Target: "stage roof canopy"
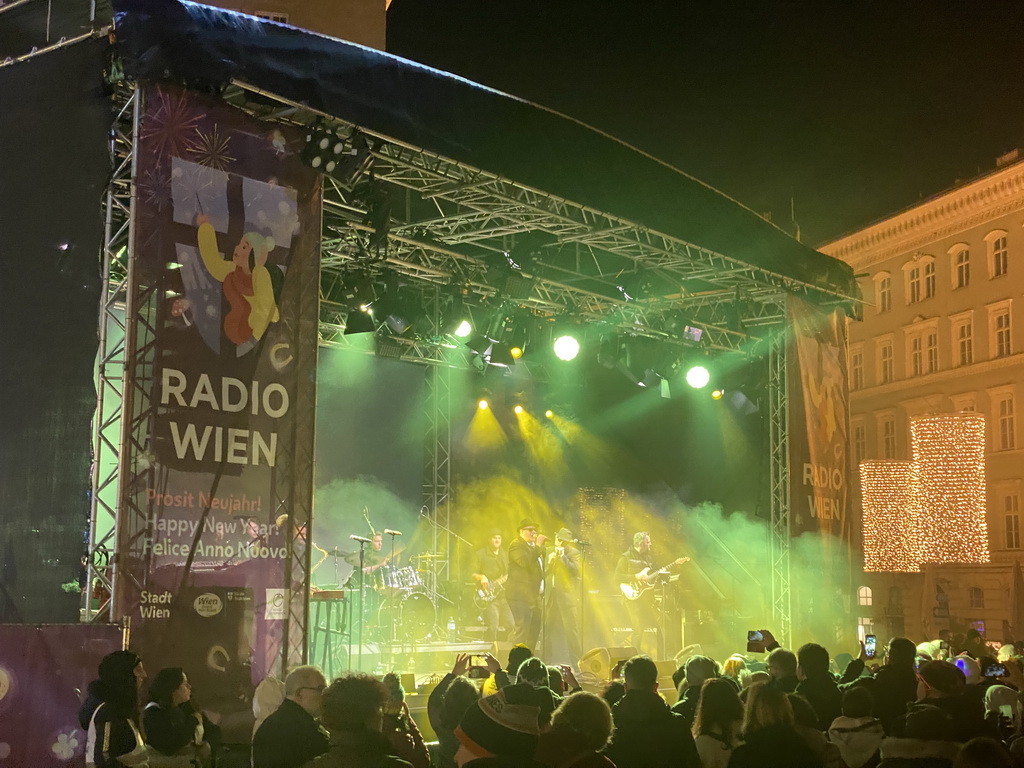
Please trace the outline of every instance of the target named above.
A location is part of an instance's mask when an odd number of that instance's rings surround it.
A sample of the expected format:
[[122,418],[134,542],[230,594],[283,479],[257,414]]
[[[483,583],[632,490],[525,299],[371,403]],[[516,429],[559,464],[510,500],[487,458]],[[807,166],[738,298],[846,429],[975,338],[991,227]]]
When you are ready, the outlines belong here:
[[[494,259],[526,243],[532,255],[514,299],[548,313],[617,314],[648,322],[670,310],[703,327],[714,344],[733,348],[740,329],[779,324],[784,294],[799,294],[827,309],[842,304],[856,313],[858,290],[850,266],[800,243],[750,210],[698,180],[603,133],[550,110],[453,75],[362,46],[247,15],[178,0],[118,0],[114,3],[118,45],[129,78],[171,80],[202,89],[214,88],[252,112],[302,123],[319,115],[355,131],[369,143],[373,180],[405,195],[404,201],[394,194],[386,261],[408,275],[502,293],[494,284]],[[368,221],[349,185],[326,179],[325,192],[337,204],[325,206],[325,269],[348,269],[368,255],[344,226]]]

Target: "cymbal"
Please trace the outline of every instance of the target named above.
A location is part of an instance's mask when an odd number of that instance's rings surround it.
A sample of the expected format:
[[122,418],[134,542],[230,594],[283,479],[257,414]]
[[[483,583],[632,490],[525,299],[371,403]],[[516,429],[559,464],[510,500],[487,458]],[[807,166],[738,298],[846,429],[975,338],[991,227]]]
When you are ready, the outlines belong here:
[[425,553],[413,556],[414,559],[438,559],[443,557],[443,555],[436,553]]

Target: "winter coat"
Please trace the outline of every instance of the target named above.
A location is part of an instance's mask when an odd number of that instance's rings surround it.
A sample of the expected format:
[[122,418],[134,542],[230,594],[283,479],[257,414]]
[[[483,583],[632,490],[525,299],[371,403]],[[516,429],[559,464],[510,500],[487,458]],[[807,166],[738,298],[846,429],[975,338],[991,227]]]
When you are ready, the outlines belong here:
[[841,706],[842,694],[833,678],[827,673],[802,680],[795,689],[795,693],[805,698],[810,703],[818,718],[818,728],[822,731],[827,730],[836,717],[840,716],[842,712]]
[[615,730],[611,742],[603,753],[619,768],[698,768],[700,764],[693,738],[683,716],[672,712],[662,698],[653,691],[630,690],[612,708]]
[[881,721],[873,717],[855,718],[840,716],[832,724],[828,732],[829,739],[836,745],[845,764],[850,768],[861,768],[875,755],[885,734]]
[[902,666],[884,665],[875,675],[872,690],[874,701],[874,714],[881,722],[886,734],[891,733],[893,722],[905,713],[908,705],[917,699],[917,674],[912,666]]
[[822,768],[822,763],[793,727],[786,726],[770,726],[746,735],[744,742],[734,750],[728,764],[728,768]]
[[883,740],[880,746],[881,758],[877,768],[951,768],[961,745],[955,742],[894,738],[890,737]]
[[336,731],[331,733],[329,748],[326,752],[305,764],[304,768],[411,768],[411,764],[394,756],[390,742],[382,733],[364,728],[357,731]]
[[679,699],[671,708],[672,712],[682,715],[685,719],[688,728],[692,728],[695,718],[697,708],[699,703],[702,686],[698,685],[685,688]]
[[535,756],[536,761],[549,768],[616,768],[609,758],[583,746],[579,735],[567,730],[550,730],[541,734]]
[[267,717],[254,735],[252,751],[254,768],[298,768],[313,758],[326,752],[329,746],[328,735],[308,712],[293,700],[286,698],[277,710]]

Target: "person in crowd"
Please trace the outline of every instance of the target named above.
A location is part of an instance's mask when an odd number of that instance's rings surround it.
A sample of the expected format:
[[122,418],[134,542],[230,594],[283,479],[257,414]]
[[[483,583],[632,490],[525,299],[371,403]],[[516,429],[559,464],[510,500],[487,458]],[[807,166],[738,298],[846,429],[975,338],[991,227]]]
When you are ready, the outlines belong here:
[[410,715],[405,698],[405,690],[397,674],[388,672],[382,680],[385,692],[385,698],[383,709],[382,732],[391,744],[392,754],[408,762],[415,768],[429,768],[430,760],[428,750],[417,725]]
[[561,695],[555,693],[549,685],[550,680],[547,667],[539,657],[531,657],[522,663],[516,673],[516,684],[528,684],[538,689],[538,698],[541,710],[541,725],[546,728],[549,723],[551,715],[561,700]]
[[502,687],[511,684],[520,665],[527,659],[533,656],[532,650],[524,644],[520,643],[512,646],[508,653],[507,662],[505,669],[500,669],[500,664],[498,670],[485,679],[481,692],[483,696],[493,695]]
[[986,737],[978,737],[968,742],[962,746],[953,763],[953,768],[1015,768],[1014,762],[1008,749],[998,740]]
[[623,682],[618,680],[613,680],[606,684],[601,694],[602,698],[612,707],[625,695],[625,687]]
[[733,750],[741,741],[740,736],[743,717],[743,706],[733,684],[728,681],[720,679],[708,679],[703,683],[692,731],[702,768],[726,768]]
[[568,654],[567,663],[574,664],[583,656],[579,633],[579,616],[581,565],[581,552],[574,545],[575,535],[564,526],[555,533],[555,545],[547,555],[545,593],[548,601],[545,623],[545,654],[560,654],[561,650],[553,641],[560,638]]
[[458,768],[485,768],[489,766],[506,766],[520,768],[529,768],[542,765],[534,760],[539,740],[541,705],[538,688],[528,684],[517,683],[503,688],[492,696],[482,698],[466,710],[455,732],[458,743],[455,761]]
[[[438,750],[435,768],[455,768],[456,762],[455,758],[459,745],[455,732],[465,712],[480,699],[480,693],[471,681],[464,676],[468,668],[470,657],[464,654],[459,654],[451,671],[443,678],[430,694],[427,704],[427,711],[430,724],[438,739]],[[500,668],[493,671],[506,675],[495,661],[493,665]]]
[[625,694],[612,708],[615,731],[604,753],[620,768],[659,768],[671,766],[679,768],[698,768],[699,759],[690,728],[682,715],[672,712],[658,693],[658,667],[648,656],[634,656],[626,662],[623,671]]
[[550,729],[541,733],[536,757],[537,761],[550,768],[616,768],[606,756],[599,753],[607,746],[613,730],[613,723],[611,709],[605,700],[594,694],[580,691],[572,694],[562,701],[552,715]]
[[976,629],[973,628],[967,631],[963,649],[962,651],[973,658],[977,659],[990,654],[990,650],[986,644],[984,636]]
[[734,682],[738,690],[745,688],[749,682],[750,671],[747,668],[746,659],[741,655],[737,653],[732,655],[725,661],[722,671],[722,677]]
[[326,680],[321,670],[314,666],[300,666],[291,670],[285,680],[285,698],[277,710],[267,717],[255,734],[252,747],[253,768],[298,768],[314,758],[325,753],[329,746],[328,734],[317,721],[321,711],[321,699],[326,686]]
[[538,534],[536,522],[524,518],[519,525],[517,538],[511,545],[508,552],[509,562],[508,578],[505,591],[514,622],[512,640],[516,643],[523,643],[530,647],[535,647],[540,634],[543,615],[542,596],[544,582],[545,536]]
[[285,697],[285,685],[283,681],[272,675],[268,675],[257,685],[253,697],[253,706],[254,724],[252,730],[253,738],[256,732],[269,715],[278,709]]
[[776,648],[770,652],[766,659],[768,673],[776,685],[787,693],[794,693],[800,681],[797,676],[798,663],[796,654],[785,648]]
[[881,759],[877,768],[951,768],[961,744],[951,740],[953,733],[953,721],[947,713],[936,707],[926,704],[912,704],[905,715],[898,718],[893,724],[893,733],[882,741],[880,747]]
[[1016,656],[1016,646],[1012,643],[1006,643],[1001,645],[997,653],[997,661],[1000,663],[1004,663]]
[[986,689],[984,702],[986,722],[995,722],[993,732],[998,734],[1000,738],[1008,740],[1013,734],[1018,733],[1021,722],[1020,714],[1021,710],[1018,691],[1006,685],[992,685]]
[[819,730],[825,731],[841,713],[841,694],[836,682],[829,671],[830,658],[828,652],[823,646],[813,643],[806,643],[797,652],[798,667],[797,674],[800,681],[794,692],[804,697],[811,705],[817,716]]
[[874,699],[874,716],[879,719],[886,733],[891,733],[891,728],[895,719],[905,713],[907,705],[917,699],[916,648],[910,639],[899,637],[891,639],[887,646],[884,665],[875,673],[872,691]]
[[475,564],[472,576],[477,583],[478,595],[478,605],[482,605],[481,616],[487,629],[486,639],[493,642],[498,639],[500,629],[510,630],[513,625],[512,615],[508,605],[505,588],[509,570],[509,556],[507,551],[502,548],[502,533],[500,529],[494,528],[489,531],[487,544],[475,552]]
[[706,656],[697,655],[689,657],[683,666],[685,673],[684,682],[680,686],[679,700],[672,706],[672,711],[682,716],[688,728],[692,728],[695,721],[696,714],[705,681],[718,677],[718,667],[716,661]]
[[563,674],[563,670],[559,667],[554,665],[547,665],[548,682],[548,686],[557,696],[564,696],[566,693],[566,682]]
[[796,721],[788,695],[773,683],[761,683],[745,688],[746,702],[742,732],[744,742],[735,748],[728,763],[729,768],[822,768],[822,764],[795,729]]
[[822,765],[826,768],[846,768],[837,746],[829,742],[825,735],[818,727],[817,715],[807,700],[796,693],[790,693],[787,697],[792,708],[795,722],[794,728]]
[[843,761],[847,768],[860,768],[871,764],[876,760],[880,744],[886,733],[880,720],[872,715],[874,708],[874,701],[871,691],[864,686],[853,686],[844,692],[842,700],[842,715],[834,720],[828,731],[829,740],[836,745]]
[[965,742],[977,736],[990,735],[990,730],[985,726],[983,705],[979,700],[965,695],[966,679],[962,671],[955,665],[949,662],[933,660],[921,664],[918,670],[918,679],[917,702],[932,705],[947,713],[953,722],[956,741]]
[[769,673],[763,670],[752,671],[747,679],[747,685],[751,685],[760,682],[770,682],[772,679]]
[[363,674],[352,674],[336,679],[323,691],[321,708],[323,724],[331,734],[327,751],[305,764],[305,768],[412,768],[410,763],[395,756],[390,740],[382,733],[383,711],[388,699],[388,694],[382,682],[371,676]]
[[162,756],[182,756],[206,766],[211,764],[215,750],[220,741],[220,729],[192,706],[192,687],[181,667],[172,667],[161,669],[154,678],[149,689],[149,701],[142,713],[143,729],[148,745]]
[[138,725],[139,717],[138,693],[146,678],[146,674],[141,658],[131,651],[123,650],[110,653],[102,659],[98,668],[98,678],[89,684],[85,701],[79,711],[79,722],[86,734],[86,764],[98,768],[125,768],[148,765],[148,752]]

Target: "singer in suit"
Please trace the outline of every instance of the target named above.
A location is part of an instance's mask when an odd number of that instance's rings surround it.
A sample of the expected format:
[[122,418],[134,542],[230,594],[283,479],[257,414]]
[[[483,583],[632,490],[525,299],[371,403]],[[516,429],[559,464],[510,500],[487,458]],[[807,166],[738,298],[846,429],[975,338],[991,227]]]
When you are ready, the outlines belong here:
[[[547,596],[545,636],[545,656],[561,661],[564,653],[568,652],[568,659],[564,662],[575,666],[582,655],[579,630],[579,612],[581,577],[581,552],[575,546],[575,535],[563,526],[555,535],[555,547],[548,552],[546,575]],[[564,648],[559,646],[564,642]]]
[[522,643],[531,648],[536,648],[543,620],[544,565],[546,554],[544,547],[546,537],[538,534],[536,523],[528,519],[524,519],[519,523],[517,539],[508,547],[509,569],[506,590],[507,601],[512,614],[514,625],[511,639],[512,643]]

